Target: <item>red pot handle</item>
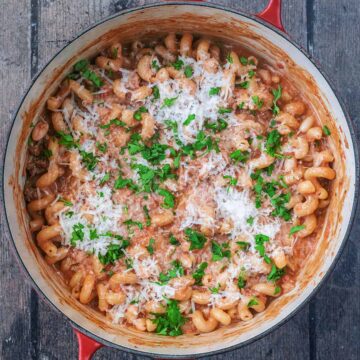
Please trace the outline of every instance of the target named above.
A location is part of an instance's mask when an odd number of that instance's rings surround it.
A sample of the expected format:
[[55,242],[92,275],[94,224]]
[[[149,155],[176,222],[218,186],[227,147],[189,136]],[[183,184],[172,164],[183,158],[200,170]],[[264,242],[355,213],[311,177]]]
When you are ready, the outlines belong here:
[[75,328],[73,329],[77,337],[78,343],[78,360],[91,360],[92,357],[95,352],[102,347],[104,346],[91,338],[85,335]]
[[267,22],[284,32],[286,32],[283,26],[281,18],[281,5],[282,1],[280,0],[269,0],[269,2],[266,8],[261,12],[255,15],[259,18]]

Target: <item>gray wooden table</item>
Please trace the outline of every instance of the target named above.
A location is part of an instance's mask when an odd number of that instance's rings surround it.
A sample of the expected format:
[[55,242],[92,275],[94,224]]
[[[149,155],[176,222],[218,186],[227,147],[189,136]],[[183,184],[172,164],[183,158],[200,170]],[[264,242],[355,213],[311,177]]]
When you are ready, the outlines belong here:
[[[21,96],[35,75],[55,53],[75,37],[77,33],[97,21],[126,8],[152,2],[139,0],[131,1],[99,0],[0,0],[0,122],[1,126],[0,151],[2,156],[12,117]],[[360,257],[358,236],[360,229],[360,217],[358,213],[350,239],[333,273],[310,303],[287,323],[264,338],[239,350],[216,356],[210,359],[328,359],[360,359]],[[360,86],[360,0],[283,0],[283,15],[285,27],[294,40],[308,51],[320,64],[333,81],[354,122],[360,124]],[[10,250],[9,234],[4,221],[4,215],[1,209],[0,288],[0,359],[75,359],[77,354],[76,340],[68,321],[40,299],[26,282]],[[266,0],[221,0],[215,1],[233,8],[251,12],[258,12],[265,6]],[[145,359],[107,348],[97,351],[95,359]]]

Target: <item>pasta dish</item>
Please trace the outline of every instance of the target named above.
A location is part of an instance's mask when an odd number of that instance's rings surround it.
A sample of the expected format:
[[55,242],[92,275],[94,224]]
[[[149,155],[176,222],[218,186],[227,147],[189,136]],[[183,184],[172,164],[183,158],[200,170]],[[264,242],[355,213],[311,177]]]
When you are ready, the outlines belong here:
[[209,39],[192,35],[171,33],[161,39],[152,39],[125,44],[115,43],[92,59],[79,59],[48,102],[42,114],[34,123],[28,143],[24,195],[29,216],[29,227],[47,263],[61,273],[73,296],[82,303],[96,308],[113,323],[168,336],[209,332],[235,322],[250,321],[274,299],[294,288],[299,271],[314,247],[331,194],[331,181],[337,176],[331,165],[334,159],[328,145],[330,129],[319,121],[312,106],[282,72],[242,49],[236,49]]

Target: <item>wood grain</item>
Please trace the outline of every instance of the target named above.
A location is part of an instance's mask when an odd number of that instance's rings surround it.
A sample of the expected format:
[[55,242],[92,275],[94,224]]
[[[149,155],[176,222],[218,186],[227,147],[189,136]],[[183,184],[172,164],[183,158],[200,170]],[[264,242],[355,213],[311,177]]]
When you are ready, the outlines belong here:
[[[156,1],[74,0],[7,0],[2,6],[0,13],[0,80],[0,104],[1,128],[0,150],[3,155],[7,135],[15,107],[26,87],[30,85],[31,79],[54,54],[75,37],[77,33],[99,20],[124,9]],[[238,350],[210,357],[215,360],[232,359],[252,360],[263,359],[360,359],[360,353],[360,301],[360,261],[356,234],[360,231],[360,221],[353,228],[351,237],[334,272],[312,301],[287,323],[260,340]],[[354,121],[359,121],[360,103],[360,91],[358,85],[360,70],[359,16],[360,8],[358,0],[310,0],[306,1],[288,0],[284,2],[283,16],[285,28],[294,40],[309,51],[331,77],[345,102]],[[2,241],[0,260],[1,271],[0,276],[0,297],[3,305],[0,312],[0,359],[75,359],[77,352],[76,340],[68,320],[37,297],[36,293],[26,284],[10,250],[10,241],[2,210],[0,214]],[[252,13],[259,12],[268,1],[222,0],[215,3]],[[147,359],[107,348],[98,351],[94,359]]]

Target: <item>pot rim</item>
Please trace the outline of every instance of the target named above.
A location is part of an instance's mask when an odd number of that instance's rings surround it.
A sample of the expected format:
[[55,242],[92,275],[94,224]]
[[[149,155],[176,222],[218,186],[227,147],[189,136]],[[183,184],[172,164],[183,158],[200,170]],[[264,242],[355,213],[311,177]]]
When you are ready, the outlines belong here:
[[[332,262],[323,277],[306,298],[293,310],[287,314],[284,318],[261,333],[241,343],[230,346],[220,349],[191,355],[192,358],[200,358],[206,356],[210,356],[235,350],[259,340],[286,323],[309,303],[311,299],[315,296],[333,271],[341,255],[350,236],[356,214],[359,197],[360,170],[359,157],[359,147],[360,143],[356,136],[355,127],[345,107],[343,100],[339,95],[333,83],[321,68],[319,64],[306,50],[291,39],[289,35],[255,15],[218,4],[203,2],[200,0],[192,1],[169,1],[139,6],[123,10],[108,16],[89,26],[84,30],[78,33],[71,41],[56,52],[36,74],[23,94],[11,121],[11,125],[6,136],[7,138],[3,159],[3,167],[8,154],[8,147],[11,133],[13,129],[16,119],[23,104],[34,84],[44,71],[55,58],[76,40],[91,30],[104,23],[115,18],[141,10],[163,6],[175,5],[186,6],[195,6],[209,8],[219,10],[248,18],[275,32],[296,48],[310,61],[323,77],[338,101],[345,118],[350,134],[353,145],[354,156],[355,160],[355,174],[354,195],[351,213],[347,228],[340,246]],[[21,257],[16,247],[11,229],[6,207],[5,201],[3,201],[4,212],[7,226],[9,230],[11,247],[17,259],[36,292],[43,299],[54,309],[68,320],[72,326],[91,338],[106,346],[137,355],[148,356],[158,358],[166,356],[166,358],[175,359],[184,358],[184,355],[164,354],[144,351],[123,346],[104,339],[81,326],[63,312],[57,306],[42,290],[35,280],[30,274]],[[2,179],[2,198],[5,199],[5,173],[3,170]]]

